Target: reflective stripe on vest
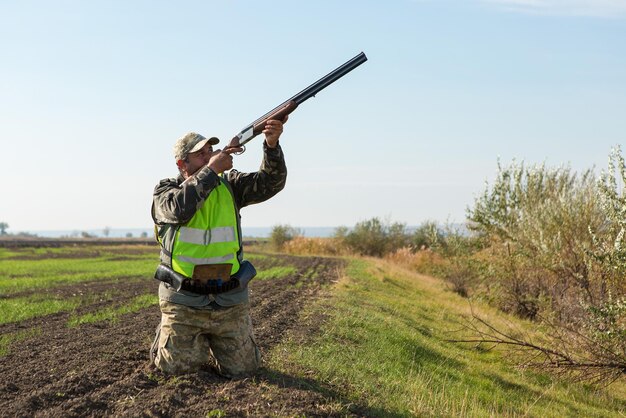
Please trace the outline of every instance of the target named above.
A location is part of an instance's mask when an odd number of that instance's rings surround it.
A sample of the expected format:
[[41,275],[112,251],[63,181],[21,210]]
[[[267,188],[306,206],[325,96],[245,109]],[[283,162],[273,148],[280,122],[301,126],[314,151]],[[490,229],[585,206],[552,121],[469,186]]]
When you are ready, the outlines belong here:
[[240,246],[237,223],[237,216],[233,196],[222,179],[218,187],[212,190],[200,210],[196,212],[192,219],[178,229],[175,237],[172,254],[172,267],[175,271],[188,277],[192,277],[195,265],[202,264],[208,264],[227,263],[232,264],[231,275],[239,271],[239,262],[237,256]]
[[206,230],[187,227],[184,226],[179,229],[178,241],[201,245],[208,245],[212,243],[225,242],[229,242],[234,241],[236,237],[235,232],[236,228],[231,226],[225,227],[219,227]]

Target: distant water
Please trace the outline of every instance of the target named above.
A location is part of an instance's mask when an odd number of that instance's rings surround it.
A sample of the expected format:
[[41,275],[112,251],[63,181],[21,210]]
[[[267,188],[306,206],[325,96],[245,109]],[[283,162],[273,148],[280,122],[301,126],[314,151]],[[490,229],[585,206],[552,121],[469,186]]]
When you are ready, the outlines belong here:
[[[117,229],[111,228],[106,236],[104,229],[76,230],[52,230],[24,231],[41,237],[54,238],[68,237],[73,238],[81,238],[86,232],[89,236],[98,237],[120,238],[129,237],[152,237],[154,233],[152,228]],[[333,235],[336,227],[294,227],[302,231],[306,237],[329,237]],[[244,227],[242,231],[244,237],[249,238],[265,238],[269,236],[273,227]],[[17,233],[14,231],[8,231],[12,233]]]
[[[335,231],[336,227],[294,227],[299,230],[307,237],[329,237],[333,235]],[[269,237],[272,227],[244,227],[242,231],[244,237],[253,237],[264,238]]]
[[[153,235],[153,229],[143,229],[139,228],[131,229],[113,229],[108,230],[108,234],[107,235],[103,229],[92,230],[94,229],[84,230],[37,230],[23,231],[40,237],[51,238],[80,238],[87,234],[93,237],[107,237],[112,238],[135,237],[140,237],[145,236],[149,237]],[[8,231],[11,233],[20,233],[15,231]]]
[[[77,238],[82,237],[85,232],[93,237],[102,237],[117,238],[132,237],[136,238],[144,236],[152,238],[154,233],[152,228],[119,229],[111,228],[106,236],[104,229],[90,230],[59,230],[37,231],[25,231],[28,233],[34,234],[40,237],[58,238],[62,237]],[[307,237],[332,237],[337,227],[293,227],[299,230]],[[273,227],[243,227],[243,236],[246,238],[268,238]],[[454,229],[463,234],[469,233],[464,224],[453,224]],[[406,231],[409,233],[413,232],[417,227],[408,225]],[[11,233],[17,233],[14,231],[8,231]]]

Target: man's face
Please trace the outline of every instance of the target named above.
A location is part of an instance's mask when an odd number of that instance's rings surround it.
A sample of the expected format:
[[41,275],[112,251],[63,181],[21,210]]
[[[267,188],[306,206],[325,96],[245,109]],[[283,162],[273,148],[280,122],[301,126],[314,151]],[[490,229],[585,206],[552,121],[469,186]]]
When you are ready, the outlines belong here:
[[187,158],[184,160],[179,160],[177,164],[183,175],[183,177],[187,178],[192,175],[201,168],[208,163],[213,153],[212,145],[207,142],[202,149],[196,152],[188,154]]

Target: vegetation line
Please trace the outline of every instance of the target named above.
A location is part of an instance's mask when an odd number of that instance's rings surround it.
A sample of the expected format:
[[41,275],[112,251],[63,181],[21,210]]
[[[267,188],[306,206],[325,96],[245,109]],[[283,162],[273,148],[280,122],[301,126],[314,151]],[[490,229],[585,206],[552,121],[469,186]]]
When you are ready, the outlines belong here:
[[[304,314],[318,332],[313,335],[298,335],[297,331],[270,354],[270,367],[308,379],[332,383],[332,390],[338,390],[345,399],[341,413],[356,412],[350,410],[352,403],[366,410],[355,411],[370,416],[521,416],[525,414],[546,417],[575,416],[604,416],[618,413],[626,409],[622,388],[589,391],[586,387],[555,379],[544,373],[533,373],[511,367],[509,353],[497,349],[487,350],[446,342],[454,331],[461,329],[471,308],[462,297],[448,290],[444,282],[410,272],[383,260],[353,259],[340,282],[329,296],[320,300]],[[499,325],[511,321],[517,322],[519,327],[532,329],[531,323],[510,317],[505,320],[493,309],[476,302],[472,309]],[[552,388],[549,394],[544,390],[547,386]]]
[[271,268],[260,270],[254,280],[260,280],[279,279],[287,276],[296,272],[296,268],[293,266],[277,266]]
[[38,317],[56,313],[70,311],[78,307],[82,302],[80,297],[74,297],[66,299],[61,299],[51,298],[46,295],[32,295],[34,296],[8,299],[0,299],[0,324],[18,322]]
[[74,315],[67,322],[68,327],[75,327],[82,324],[107,321],[112,322],[117,322],[120,316],[125,314],[137,312],[147,307],[158,304],[158,295],[150,293],[142,295],[136,297],[126,304],[115,307],[110,307],[97,311],[78,316]]

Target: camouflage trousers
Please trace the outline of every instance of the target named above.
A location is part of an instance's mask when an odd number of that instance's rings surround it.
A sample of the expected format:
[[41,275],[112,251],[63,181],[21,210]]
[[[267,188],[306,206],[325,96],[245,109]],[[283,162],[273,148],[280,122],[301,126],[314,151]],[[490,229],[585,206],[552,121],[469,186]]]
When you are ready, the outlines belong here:
[[261,359],[259,350],[254,339],[248,303],[227,307],[216,306],[203,308],[195,308],[160,300],[162,316],[160,330],[157,334],[154,346],[156,353],[154,360],[155,365],[165,373],[177,374],[196,371],[210,362],[212,356],[217,364],[218,372],[227,377],[234,377],[254,372],[260,365]]

